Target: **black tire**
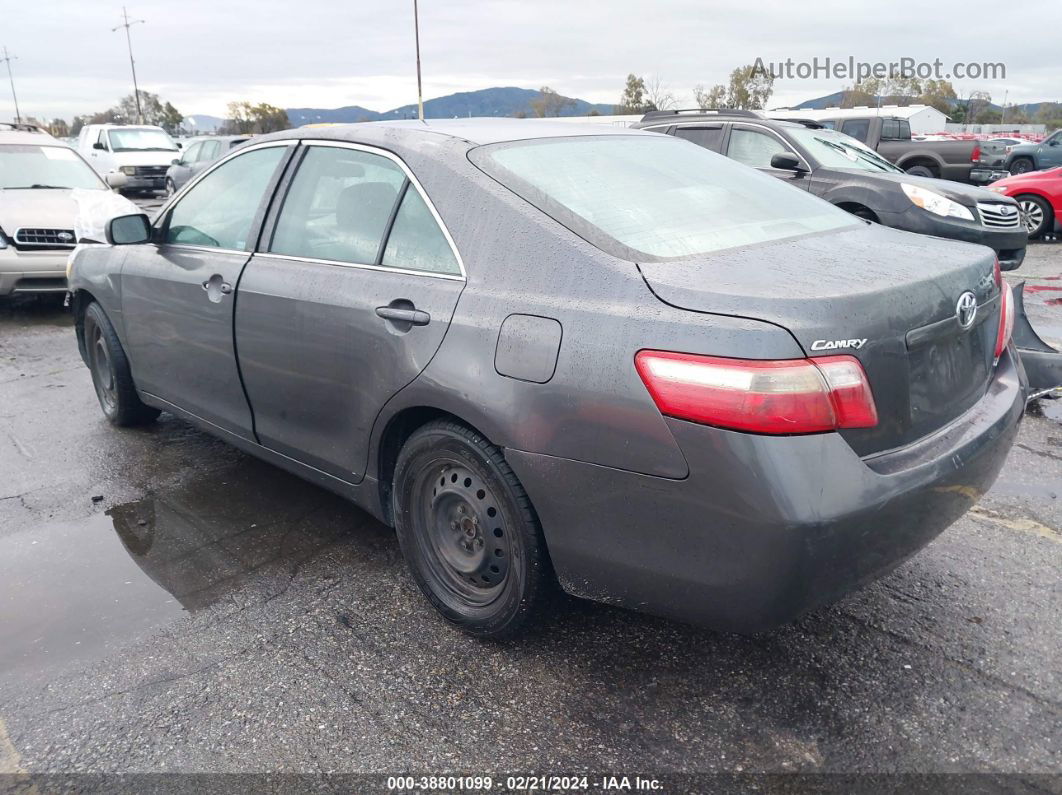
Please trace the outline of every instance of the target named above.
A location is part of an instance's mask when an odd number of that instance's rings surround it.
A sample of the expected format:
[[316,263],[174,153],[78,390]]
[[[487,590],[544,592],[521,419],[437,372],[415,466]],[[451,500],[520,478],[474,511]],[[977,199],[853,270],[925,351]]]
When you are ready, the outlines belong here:
[[1010,165],[1009,170],[1011,174],[1021,174],[1030,172],[1035,170],[1035,165],[1031,159],[1024,157],[1020,157],[1014,159]]
[[1014,198],[1018,203],[1022,213],[1022,219],[1030,238],[1038,237],[1053,227],[1054,216],[1052,206],[1043,197],[1032,195],[1019,195]]
[[913,176],[917,176],[934,178],[938,175],[930,168],[923,165],[914,165],[905,169],[905,172]]
[[526,493],[499,450],[482,435],[455,421],[440,420],[427,424],[413,433],[403,446],[396,464],[393,486],[395,524],[400,547],[417,584],[436,610],[452,624],[472,635],[495,639],[513,635],[531,619],[554,588],[554,578],[539,524]]
[[111,424],[122,427],[140,425],[154,421],[160,414],[159,410],[145,405],[138,396],[132,378],[127,358],[111,323],[98,303],[93,302],[86,308],[84,322],[84,335],[86,355],[97,396],[104,414]]

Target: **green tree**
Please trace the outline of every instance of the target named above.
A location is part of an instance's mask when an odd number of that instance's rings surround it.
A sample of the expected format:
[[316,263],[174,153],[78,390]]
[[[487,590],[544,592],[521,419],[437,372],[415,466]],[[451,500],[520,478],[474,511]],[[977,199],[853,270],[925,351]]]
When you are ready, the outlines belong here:
[[259,103],[254,105],[246,101],[237,101],[228,103],[228,117],[222,131],[229,134],[261,134],[286,129],[291,125],[285,110],[266,103]]
[[575,106],[576,100],[561,95],[548,86],[543,86],[539,91],[539,97],[531,101],[530,105],[534,116],[539,118],[560,116],[564,110]]
[[655,109],[646,100],[646,88],[644,79],[631,73],[627,76],[626,85],[619,104],[615,108],[616,115],[639,114]]
[[950,114],[957,98],[957,95],[950,81],[944,80],[927,79],[922,85],[922,93],[918,99],[919,103],[933,107],[945,114]]
[[964,117],[964,123],[968,124],[973,123],[992,123],[990,122],[978,122],[978,118],[984,113],[990,109],[991,101],[991,96],[988,92],[980,91],[972,91],[966,103],[966,113]]
[[857,82],[843,90],[840,107],[845,108],[861,107],[865,106],[872,107],[877,105],[879,96],[883,93],[884,84],[881,79],[871,77]]
[[699,108],[704,109],[715,109],[727,107],[726,102],[726,87],[718,84],[707,91],[703,85],[699,84],[693,88],[694,98]]
[[767,70],[758,69],[753,65],[746,65],[734,69],[731,73],[727,93],[726,103],[728,108],[743,109],[763,109],[767,103],[773,91],[774,76]]
[[59,138],[69,137],[71,135],[70,128],[66,121],[61,118],[54,118],[47,126],[48,132],[53,136]]

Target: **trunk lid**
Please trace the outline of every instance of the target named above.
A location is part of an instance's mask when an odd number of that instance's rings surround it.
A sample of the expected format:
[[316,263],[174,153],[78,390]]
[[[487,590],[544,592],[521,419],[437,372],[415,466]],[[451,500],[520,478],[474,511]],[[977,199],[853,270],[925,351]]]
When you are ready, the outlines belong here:
[[[874,225],[843,231],[708,254],[697,258],[638,264],[652,292],[665,303],[692,311],[743,317],[770,322],[788,330],[809,356],[852,355],[860,360],[869,378],[879,415],[878,427],[842,432],[859,455],[868,455],[906,445],[940,428],[963,413],[983,396],[990,380],[999,315],[999,292],[993,277],[994,253],[988,248],[910,234]],[[958,299],[966,290],[975,294],[978,306],[972,327],[963,330],[956,319]]]

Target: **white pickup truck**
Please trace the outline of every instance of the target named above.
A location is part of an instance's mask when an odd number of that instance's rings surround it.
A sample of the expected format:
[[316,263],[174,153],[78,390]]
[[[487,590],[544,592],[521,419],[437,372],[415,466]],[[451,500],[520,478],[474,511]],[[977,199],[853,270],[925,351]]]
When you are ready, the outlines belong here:
[[110,186],[124,193],[160,191],[164,189],[167,170],[179,154],[179,147],[162,128],[155,126],[132,126],[108,124],[91,124],[83,127],[78,138],[78,152]]

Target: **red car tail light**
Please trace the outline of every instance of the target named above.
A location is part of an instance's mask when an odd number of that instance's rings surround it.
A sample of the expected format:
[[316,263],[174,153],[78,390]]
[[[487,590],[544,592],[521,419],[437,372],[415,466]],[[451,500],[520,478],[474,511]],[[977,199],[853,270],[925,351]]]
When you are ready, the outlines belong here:
[[975,144],[972,151],[971,156],[971,162],[978,162],[981,158],[981,150],[979,144]]
[[797,434],[823,432],[846,428],[874,427],[877,423],[877,413],[869,384],[861,364],[853,356],[835,356],[788,360],[742,360],[662,351],[642,350],[635,357],[636,368],[658,408],[665,415],[709,425],[763,434]]
[[1014,323],[1014,300],[1010,284],[1004,283],[1001,289],[1001,311],[994,356],[998,360],[1009,343],[1012,335]]

